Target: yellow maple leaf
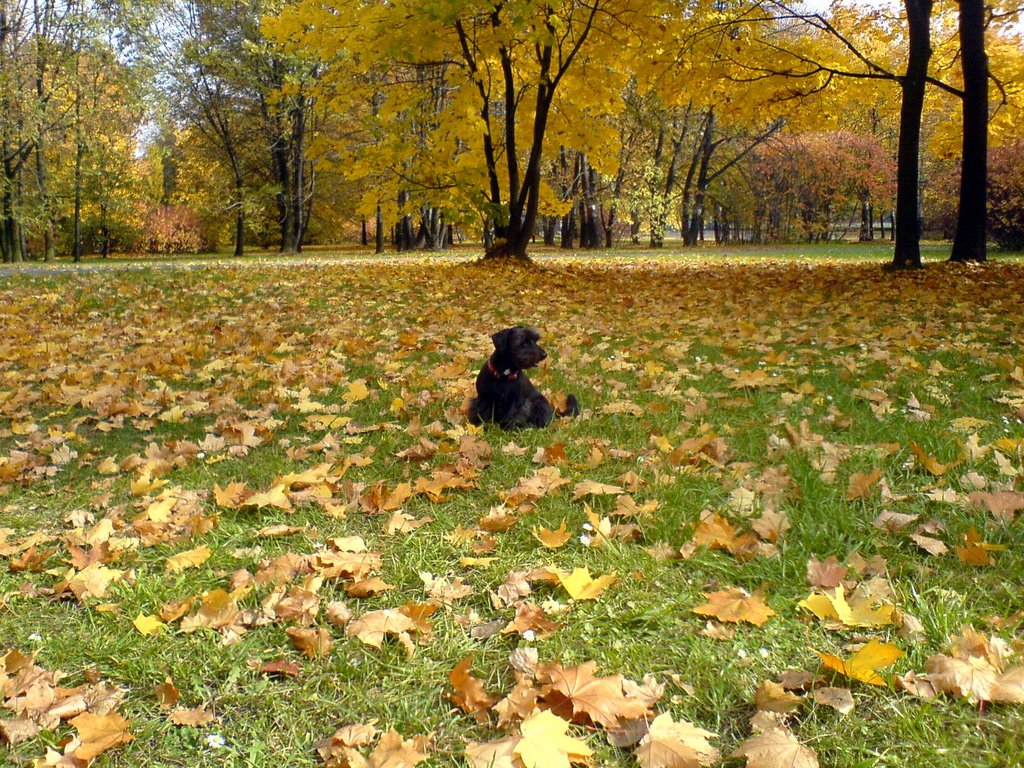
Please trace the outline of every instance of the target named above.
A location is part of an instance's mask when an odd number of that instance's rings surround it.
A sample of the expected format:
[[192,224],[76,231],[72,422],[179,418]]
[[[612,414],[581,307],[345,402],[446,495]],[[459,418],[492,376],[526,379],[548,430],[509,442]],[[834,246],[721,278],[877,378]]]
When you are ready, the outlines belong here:
[[822,620],[835,620],[849,627],[878,626],[893,624],[895,620],[895,606],[884,604],[874,607],[874,601],[870,598],[855,592],[849,601],[846,597],[844,587],[839,584],[832,593],[814,593],[797,604],[809,610]]
[[825,667],[856,680],[878,686],[884,686],[886,681],[878,674],[877,670],[890,664],[905,654],[894,644],[884,643],[876,640],[871,640],[846,661],[833,655],[816,651]]
[[567,735],[569,723],[547,710],[535,710],[521,725],[521,739],[515,746],[513,750],[526,768],[569,768],[571,763],[588,764],[593,751],[581,741]]
[[595,579],[591,577],[588,567],[574,569],[571,573],[557,571],[558,581],[575,600],[592,600],[597,598],[612,584],[617,580],[617,574],[613,572]]
[[164,624],[158,617],[144,614],[140,612],[133,622],[136,629],[144,636],[150,636],[156,634]]
[[347,403],[352,403],[361,401],[365,399],[370,395],[365,380],[360,379],[349,383],[346,390],[342,395],[343,400]]
[[186,569],[199,567],[213,554],[208,546],[200,546],[200,547],[169,557],[165,560],[166,569],[168,573],[178,573]]
[[293,508],[283,485],[277,484],[267,491],[254,493],[244,500],[242,506],[259,508],[266,507],[273,507],[288,511]]
[[571,533],[567,529],[566,521],[563,519],[558,529],[552,530],[539,526],[533,526],[532,531],[533,535],[542,546],[549,549],[556,549],[567,543],[571,537]]

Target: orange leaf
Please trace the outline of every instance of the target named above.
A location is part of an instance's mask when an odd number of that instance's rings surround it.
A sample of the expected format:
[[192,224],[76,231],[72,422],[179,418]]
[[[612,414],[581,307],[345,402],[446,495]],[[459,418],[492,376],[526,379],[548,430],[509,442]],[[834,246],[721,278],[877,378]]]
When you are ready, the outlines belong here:
[[736,623],[743,621],[751,623],[757,626],[762,626],[775,612],[763,602],[761,598],[756,595],[751,595],[740,589],[734,588],[730,588],[712,593],[705,593],[708,602],[693,609],[694,613],[701,615],[711,616],[725,622]]
[[497,698],[486,691],[482,681],[472,675],[470,669],[472,662],[472,656],[468,655],[449,673],[449,680],[454,690],[449,696],[453,703],[467,713],[474,715],[479,722],[487,723],[487,710],[496,703]]
[[637,719],[649,714],[647,705],[636,699],[626,697],[623,692],[623,679],[621,675],[601,677],[594,676],[598,664],[594,661],[590,661],[566,669],[557,663],[544,666],[538,675],[538,680],[549,683],[544,689],[544,696],[548,696],[551,691],[556,691],[572,704],[573,722],[591,722],[606,727],[614,728],[620,726],[620,721]]
[[130,742],[134,737],[126,731],[130,723],[114,711],[104,716],[86,712],[70,720],[70,724],[77,730],[81,745],[74,749],[73,756],[87,764],[103,752],[113,747]]

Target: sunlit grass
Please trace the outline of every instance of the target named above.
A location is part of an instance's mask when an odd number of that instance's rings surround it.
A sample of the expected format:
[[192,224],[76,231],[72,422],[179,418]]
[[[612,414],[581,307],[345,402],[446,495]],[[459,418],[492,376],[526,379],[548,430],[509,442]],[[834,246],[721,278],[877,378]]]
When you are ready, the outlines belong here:
[[[146,503],[128,489],[134,472],[98,473],[99,463],[221,433],[232,420],[266,423],[262,444],[239,456],[186,460],[164,475],[170,483],[201,494],[201,509],[220,518],[202,537],[128,551],[117,567],[131,570],[132,580],[112,587],[109,612],[42,594],[68,566],[64,544],[35,572],[14,571],[0,558],[0,649],[39,650],[38,663],[68,673],[65,685],[81,684],[88,669],[124,688],[135,741],[99,759],[104,766],[319,764],[312,746],[343,723],[376,720],[405,734],[434,734],[433,766],[461,765],[463,741],[501,735],[458,712],[444,696],[448,671],[468,653],[490,690],[506,692],[513,683],[507,654],[527,641],[515,634],[475,640],[467,627],[511,617],[488,598],[509,571],[549,565],[618,574],[620,581],[596,601],[571,604],[561,588],[536,583],[535,600],[565,604],[561,629],[535,642],[543,661],[597,661],[602,674],[655,675],[668,686],[658,708],[717,732],[726,755],[749,734],[755,687],[788,668],[818,669],[813,649],[840,653],[864,631],[828,632],[795,605],[808,594],[807,559],[884,556],[898,605],[925,624],[923,640],[901,640],[893,626],[876,632],[908,652],[893,670],[917,670],[965,624],[1019,642],[1019,594],[1024,557],[1019,521],[1004,525],[965,503],[936,502],[931,490],[971,491],[964,474],[975,471],[988,488],[1021,488],[1019,454],[1006,456],[1014,476],[994,459],[993,442],[1021,439],[1019,306],[1024,273],[1012,262],[978,268],[934,265],[918,274],[886,275],[871,262],[884,259],[884,245],[777,250],[679,253],[562,259],[542,255],[534,267],[494,267],[426,258],[398,264],[264,263],[259,255],[232,267],[44,274],[10,273],[0,296],[0,458],[24,451],[47,457],[31,433],[65,442],[79,455],[58,469],[0,481],[2,523],[16,540],[36,530],[66,534],[68,516],[85,508],[130,520]],[[575,391],[586,409],[581,419],[521,433],[484,432],[493,454],[472,487],[436,503],[414,496],[403,511],[434,520],[406,536],[388,536],[381,517],[349,504],[343,519],[308,503],[293,511],[218,509],[209,492],[235,481],[266,490],[278,476],[318,465],[325,435],[296,404],[304,396],[372,431],[333,429],[339,455],[364,457],[345,472],[355,497],[368,486],[416,480],[453,461],[472,378],[489,351],[489,333],[519,321],[541,326],[551,358],[532,378],[544,391]],[[323,585],[322,602],[343,598],[356,613],[426,600],[420,572],[467,579],[476,592],[435,613],[433,638],[410,659],[397,644],[377,651],[333,628],[334,649],[324,660],[307,660],[294,650],[281,625],[255,626],[228,647],[213,630],[186,634],[172,627],[145,638],[130,623],[138,613],[227,584],[233,573],[282,554],[316,552],[329,537],[357,535],[382,556],[381,577],[395,589],[365,600],[349,599],[338,582]],[[926,703],[895,691],[853,683],[856,710],[848,716],[808,703],[791,727],[832,766],[1017,765],[1024,751],[1021,707],[1001,705],[984,710],[951,698]],[[678,553],[706,509],[750,526],[733,495],[771,470],[793,479],[777,506],[793,524],[774,557],[742,559],[700,548],[689,558],[656,559],[648,550],[657,543]],[[538,470],[537,450],[562,443],[569,486],[542,499],[514,528],[495,535],[494,562],[474,569],[459,564],[470,551],[450,537],[456,527],[472,528],[518,480]],[[659,503],[654,516],[637,520],[640,539],[584,546],[585,507],[571,492],[579,479],[615,484],[628,471],[644,480],[634,499]],[[972,568],[953,555],[929,557],[903,534],[887,534],[871,524],[883,508],[941,521],[950,550],[971,527],[998,546],[993,567]],[[705,620],[691,612],[705,593],[725,586],[761,589],[777,615],[762,628],[740,625],[728,641],[704,637]],[[186,707],[205,704],[220,720],[202,731],[172,726],[157,705],[152,688],[171,675]],[[723,439],[727,456],[668,462],[665,448],[710,431]],[[846,499],[849,478],[878,466],[894,495]],[[935,477],[913,459],[912,443],[943,463],[957,462],[970,435],[986,451]],[[201,568],[169,576],[164,558],[204,543],[215,553]],[[558,551],[540,548],[530,528],[564,521],[574,536]],[[67,734],[66,727],[9,749],[8,762],[25,763]],[[251,671],[250,659],[299,661],[302,675],[279,680]],[[605,765],[633,765],[627,753],[580,729]],[[443,449],[426,460],[404,460],[395,455],[427,435]],[[162,421],[159,415],[197,396],[209,405],[188,418]],[[112,400],[74,400],[74,388],[90,391],[124,382]],[[256,531],[277,522],[305,528],[288,538],[257,538]],[[824,473],[818,440],[843,449],[830,477]],[[355,380],[367,381],[371,396],[347,406],[343,395]],[[791,446],[785,436],[806,421],[809,447]],[[734,377],[759,370],[775,379],[745,387]],[[585,500],[600,515],[610,515],[615,497]],[[268,590],[256,589],[242,606],[256,612]],[[834,259],[810,270],[800,255]],[[225,747],[208,746],[210,733],[223,735]],[[979,424],[963,429],[954,420],[969,416]]]

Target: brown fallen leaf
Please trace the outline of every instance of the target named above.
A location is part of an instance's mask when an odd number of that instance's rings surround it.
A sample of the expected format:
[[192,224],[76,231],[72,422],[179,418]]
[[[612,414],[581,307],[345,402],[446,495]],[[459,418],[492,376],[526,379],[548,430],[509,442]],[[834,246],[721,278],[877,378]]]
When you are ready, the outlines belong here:
[[177,709],[173,711],[168,715],[168,719],[172,724],[180,726],[197,727],[202,727],[210,724],[216,722],[217,718],[203,706],[190,709]]
[[853,711],[855,704],[851,691],[846,688],[823,687],[821,688],[816,688],[811,692],[811,696],[817,704],[831,707],[845,715]]
[[197,568],[212,556],[212,552],[208,546],[202,546],[170,557],[165,560],[165,566],[168,573],[174,574],[190,568]]
[[471,768],[516,768],[520,765],[515,749],[522,738],[518,736],[511,736],[483,743],[468,741],[465,750],[465,756]]
[[382,647],[385,638],[391,634],[396,637],[411,651],[411,640],[408,633],[414,630],[416,626],[413,620],[399,611],[392,609],[386,609],[367,613],[349,623],[346,628],[346,637],[357,637],[363,643],[379,649]]
[[169,709],[175,706],[179,698],[179,691],[169,675],[164,682],[154,687],[154,692],[161,708]]
[[769,680],[764,680],[755,691],[754,703],[758,710],[783,713],[793,712],[801,707],[803,702],[803,697],[792,693],[787,690],[780,684]]
[[767,606],[759,596],[750,594],[738,588],[730,588],[711,593],[705,593],[708,602],[693,609],[693,612],[700,615],[711,616],[721,621],[732,623],[747,622],[760,627],[776,614],[771,608]]
[[115,712],[104,715],[85,712],[70,720],[70,724],[76,729],[80,745],[74,748],[72,753],[75,758],[87,763],[93,760],[101,753],[116,746],[130,742],[134,738],[127,730],[131,723]]
[[641,768],[695,768],[712,765],[720,759],[720,751],[710,743],[709,739],[717,738],[716,734],[705,730],[685,721],[674,721],[669,713],[662,713],[651,722],[648,732],[641,740],[635,754]]
[[263,662],[258,659],[250,659],[247,663],[248,668],[258,673],[273,675],[278,675],[296,677],[301,674],[301,666],[296,662],[279,659],[271,661]]
[[560,699],[569,703],[572,715],[569,719],[573,722],[591,722],[601,726],[614,728],[619,726],[621,722],[640,718],[648,715],[648,706],[642,701],[624,696],[622,675],[599,677],[594,674],[597,667],[596,661],[589,661],[582,664],[566,668],[557,662],[545,665],[538,670],[537,679],[543,686],[541,695],[547,700],[552,692],[557,692]]
[[464,658],[449,674],[449,681],[454,691],[448,695],[452,702],[465,712],[474,716],[479,723],[486,723],[488,719],[487,711],[497,702],[497,697],[487,692],[482,681],[471,675],[472,655]]
[[867,497],[884,474],[880,468],[876,467],[867,473],[854,473],[850,477],[846,494],[846,499],[850,501]]
[[295,648],[309,658],[326,656],[331,650],[333,642],[329,631],[323,628],[293,628],[286,628],[286,634],[290,637]]
[[383,735],[374,749],[369,755],[367,765],[371,768],[411,768],[426,760],[429,743],[427,737],[419,736],[409,739],[404,739],[396,730],[390,730]]
[[1024,492],[1014,491],[982,492],[978,491],[968,494],[968,500],[971,505],[988,511],[998,521],[1005,523],[1012,522],[1016,513],[1024,509]]
[[800,743],[790,731],[783,727],[777,727],[752,736],[741,743],[731,756],[736,757],[746,757],[748,768],[819,768],[819,762],[815,751]]
[[813,558],[808,561],[806,567],[808,582],[814,587],[820,589],[831,589],[838,586],[846,576],[849,568],[841,564],[835,556],[831,556],[824,561],[819,561]]

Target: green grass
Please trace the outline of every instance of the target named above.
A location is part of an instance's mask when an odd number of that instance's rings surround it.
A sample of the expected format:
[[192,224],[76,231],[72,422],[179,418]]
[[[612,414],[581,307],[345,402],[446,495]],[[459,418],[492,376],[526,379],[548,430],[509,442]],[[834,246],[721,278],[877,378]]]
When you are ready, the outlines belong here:
[[[0,556],[0,649],[38,650],[37,664],[66,673],[65,687],[99,677],[123,688],[134,741],[101,756],[100,766],[318,766],[314,745],[343,724],[378,719],[381,728],[434,736],[429,766],[461,765],[465,739],[488,740],[502,734],[455,710],[445,696],[448,672],[468,653],[489,690],[505,694],[514,682],[507,654],[528,641],[514,634],[473,640],[467,626],[513,616],[488,597],[511,571],[547,565],[619,574],[619,581],[596,601],[570,603],[563,589],[535,582],[534,601],[559,601],[561,629],[534,642],[544,663],[597,661],[601,674],[654,675],[668,685],[658,709],[717,733],[726,756],[750,733],[754,689],[788,668],[818,671],[816,650],[837,653],[871,635],[895,642],[907,653],[890,671],[918,670],[966,624],[1020,646],[1023,560],[1020,521],[1003,524],[965,503],[936,502],[928,492],[950,488],[964,499],[972,471],[988,489],[1022,489],[1020,452],[995,461],[996,440],[1022,440],[1020,307],[1024,270],[1014,258],[978,268],[935,263],[919,273],[886,275],[878,267],[887,246],[790,248],[566,259],[545,255],[532,267],[480,266],[465,259],[377,264],[244,261],[244,266],[38,273],[8,270],[0,294],[0,518],[15,543],[38,530],[55,535],[55,552],[34,571],[11,570],[12,556]],[[340,581],[323,584],[321,605],[342,598],[356,614],[427,599],[418,572],[467,579],[476,593],[436,612],[432,638],[410,659],[397,643],[375,650],[331,627],[335,647],[325,659],[308,660],[293,648],[282,623],[255,623],[230,646],[212,629],[186,634],[174,625],[145,638],[131,626],[135,616],[227,584],[233,573],[287,553],[314,553],[331,537],[359,535],[383,558],[379,575],[395,589],[365,600],[348,598]],[[977,707],[949,696],[931,701],[839,678],[853,689],[857,707],[848,717],[807,701],[789,726],[829,766],[1015,766],[1024,761],[1024,709],[1008,704]],[[586,409],[581,419],[514,434],[485,430],[493,454],[469,488],[436,503],[415,495],[402,510],[434,521],[405,536],[385,535],[386,515],[367,515],[353,500],[374,483],[414,482],[457,459],[464,403],[493,331],[519,321],[541,326],[551,359],[531,377],[546,391],[575,391]],[[131,577],[85,604],[46,595],[68,567],[69,516],[112,517],[121,540],[133,539],[131,522],[149,503],[129,491],[137,472],[99,473],[102,458],[169,460],[156,474],[195,497],[201,515],[218,515],[216,527],[199,536],[128,548],[115,564]],[[795,605],[809,594],[807,560],[883,556],[898,606],[924,623],[924,639],[902,640],[895,629],[830,631]],[[775,556],[740,560],[723,551],[699,549],[688,559],[656,559],[648,548],[686,546],[704,509],[724,515],[745,531],[749,517],[737,504],[766,475],[789,478],[775,505],[792,523]],[[521,479],[537,471],[536,451],[563,443],[570,485],[544,497],[509,531],[495,533],[491,565],[463,568],[470,547],[449,538],[456,527],[471,528]],[[343,520],[308,502],[292,511],[217,509],[212,488],[238,481],[263,491],[282,475],[358,456],[333,494]],[[571,494],[580,479],[614,484],[629,470],[644,481],[634,500],[659,502],[654,516],[638,520],[640,539],[583,547],[584,504]],[[702,636],[705,620],[692,612],[706,593],[729,586],[762,590],[777,615],[761,628],[740,624],[729,641]],[[938,520],[951,554],[932,558],[902,534],[883,533],[871,524],[882,509]],[[186,707],[205,705],[220,721],[202,730],[171,725],[152,691],[171,675]],[[204,461],[178,442],[231,433],[237,423],[258,424],[263,443],[240,456],[214,451]],[[663,449],[711,430],[724,440],[725,455],[670,461]],[[951,552],[971,527],[1000,549],[991,568],[971,567]],[[845,499],[850,476],[880,467],[895,498]],[[1,752],[10,764],[26,764],[71,733],[65,726]],[[373,431],[323,430],[295,405],[305,397]],[[913,459],[912,443],[940,462],[956,462],[971,435],[985,451],[936,478]],[[636,764],[597,732],[573,726],[596,752],[596,765]],[[168,576],[163,559],[204,544],[214,553],[200,568]],[[532,526],[556,527],[563,518],[574,536],[561,550],[543,550],[531,534]],[[299,661],[301,676],[281,679],[252,672],[250,659]],[[441,447],[430,459],[407,461],[395,456],[426,435]],[[776,375],[777,387],[734,387],[735,375],[760,370]],[[258,538],[255,532],[277,522],[305,528],[289,538]],[[372,390],[368,398],[346,405],[347,384],[362,378]],[[182,420],[158,418],[197,399],[207,407]],[[270,588],[258,586],[240,604],[257,615]],[[602,516],[615,510],[614,496],[586,500]],[[79,455],[57,466],[50,453],[64,444]],[[912,395],[931,413],[925,421],[907,407]],[[802,432],[806,447],[788,445],[786,427]],[[464,369],[453,377],[436,371],[454,361]],[[982,421],[972,428],[953,423],[967,415]],[[209,747],[210,734],[223,735],[225,747]],[[631,403],[636,412],[613,412],[615,403]],[[5,471],[26,454],[25,471]]]

